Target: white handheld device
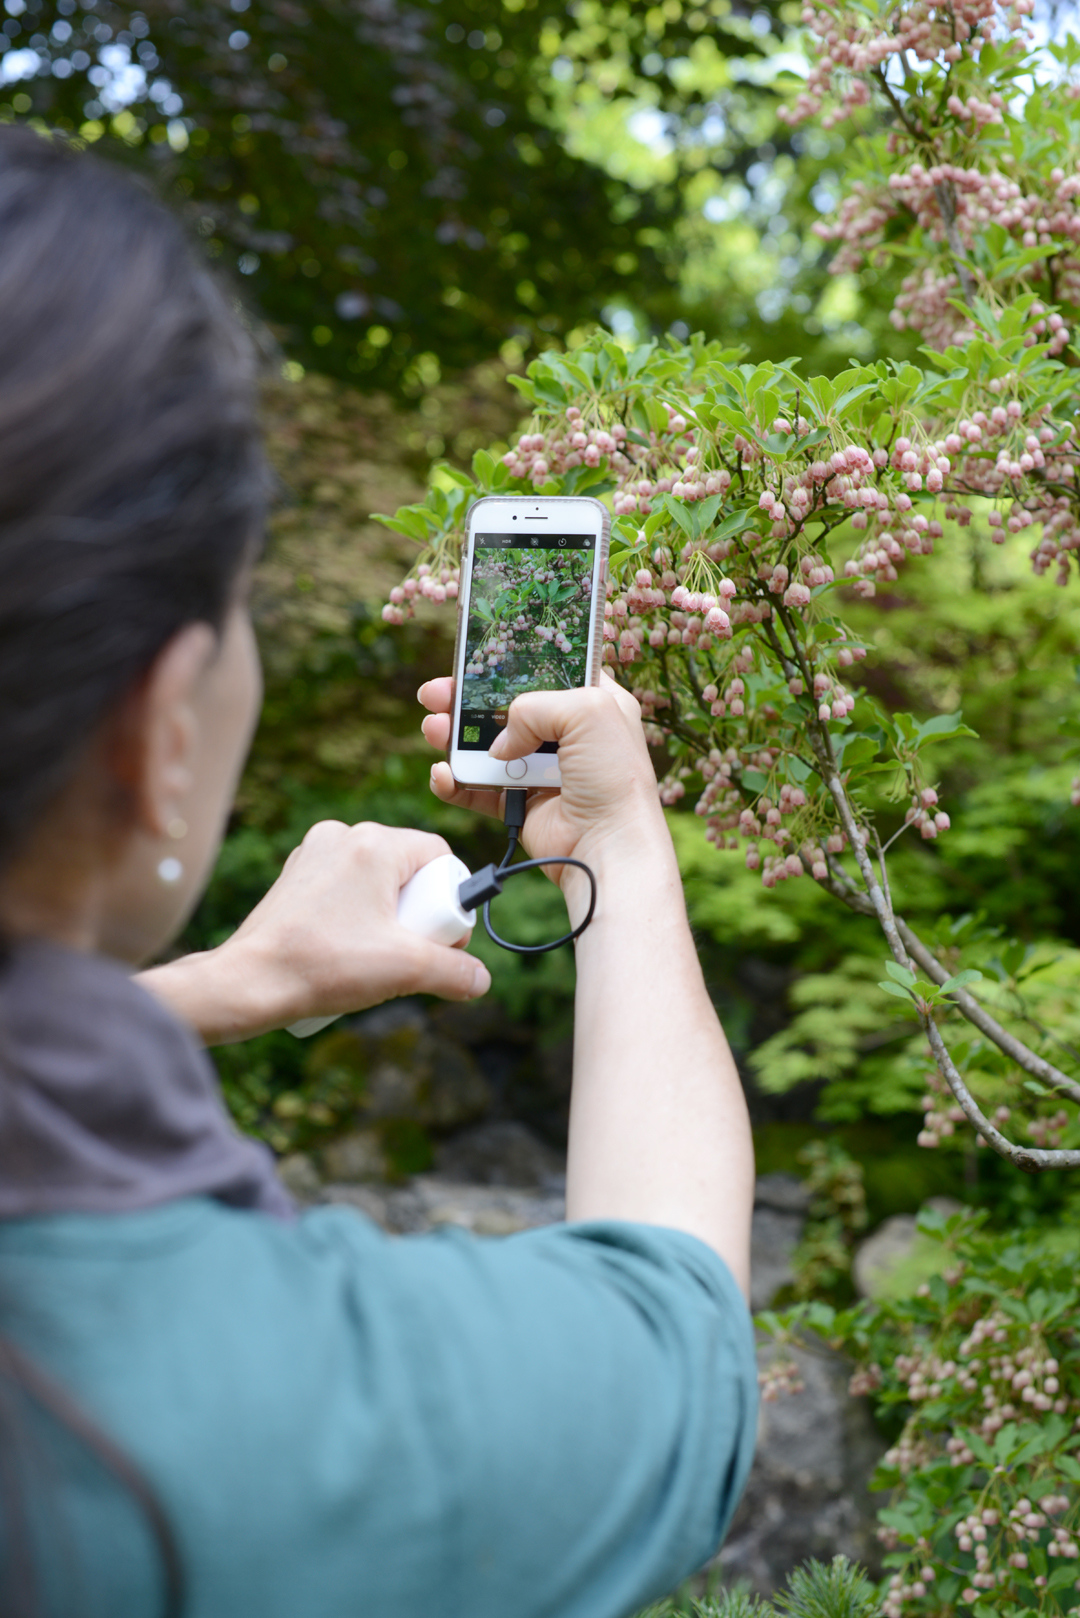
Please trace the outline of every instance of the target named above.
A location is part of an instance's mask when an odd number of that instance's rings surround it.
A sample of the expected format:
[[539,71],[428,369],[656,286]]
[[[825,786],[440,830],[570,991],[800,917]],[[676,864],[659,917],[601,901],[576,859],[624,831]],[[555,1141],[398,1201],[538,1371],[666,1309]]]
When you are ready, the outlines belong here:
[[[452,946],[469,938],[475,922],[475,913],[462,908],[459,897],[460,885],[472,875],[464,862],[452,854],[445,854],[423,866],[400,890],[396,917],[402,926],[433,942]],[[338,1014],[301,1019],[288,1026],[288,1031],[299,1038],[311,1037],[336,1020]]]
[[554,743],[525,758],[504,762],[490,758],[488,750],[504,725],[510,702],[524,692],[590,686],[599,682],[610,517],[597,498],[560,496],[487,496],[474,504],[469,515],[467,542],[462,559],[449,760],[454,779],[467,786],[491,788],[558,788],[562,782]]

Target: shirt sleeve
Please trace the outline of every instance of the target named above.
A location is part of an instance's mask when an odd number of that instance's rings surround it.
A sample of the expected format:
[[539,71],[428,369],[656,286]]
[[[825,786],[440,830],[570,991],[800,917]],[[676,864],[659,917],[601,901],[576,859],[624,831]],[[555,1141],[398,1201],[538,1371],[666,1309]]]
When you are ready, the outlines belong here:
[[[349,1313],[362,1334],[371,1394],[401,1436],[392,1479],[400,1519],[415,1514],[417,1532],[435,1532],[445,1548],[441,1610],[479,1618],[610,1618],[633,1612],[699,1568],[717,1548],[738,1501],[752,1460],[757,1410],[756,1364],[748,1309],[724,1263],[699,1240],[676,1231],[621,1223],[560,1226],[500,1240],[479,1240],[457,1231],[378,1241],[378,1260],[370,1243],[352,1285]],[[357,1222],[340,1209],[318,1213],[319,1243],[352,1245]]]

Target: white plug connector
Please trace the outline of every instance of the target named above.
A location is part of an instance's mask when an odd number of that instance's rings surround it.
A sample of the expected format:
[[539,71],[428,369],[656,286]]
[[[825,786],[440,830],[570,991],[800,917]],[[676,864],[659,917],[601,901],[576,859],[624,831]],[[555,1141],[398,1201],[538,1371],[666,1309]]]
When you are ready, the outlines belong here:
[[[475,912],[464,910],[459,899],[459,888],[471,875],[465,863],[451,853],[436,858],[416,872],[400,891],[396,917],[402,926],[433,942],[451,946],[460,943],[469,937],[475,923]],[[334,1022],[340,1014],[299,1019],[287,1028],[297,1038],[309,1038]]]

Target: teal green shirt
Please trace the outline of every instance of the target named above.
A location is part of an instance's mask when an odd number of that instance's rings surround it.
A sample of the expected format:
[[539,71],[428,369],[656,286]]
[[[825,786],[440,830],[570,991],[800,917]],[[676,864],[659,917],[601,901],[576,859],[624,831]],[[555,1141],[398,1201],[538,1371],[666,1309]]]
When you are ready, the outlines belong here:
[[[185,1567],[188,1618],[618,1618],[668,1590],[716,1550],[748,1474],[755,1434],[756,1374],[749,1312],[724,1264],[694,1237],[619,1222],[557,1227],[490,1241],[452,1230],[394,1239],[348,1208],[320,1208],[289,1224],[193,1198],[133,1215],[40,1217],[0,1225],[0,1326],[64,1386],[146,1473],[167,1512]],[[137,1508],[78,1447],[63,1439],[65,1459],[47,1502],[49,1578],[78,1585],[78,1602],[63,1597],[64,1618],[157,1618],[163,1585],[155,1549]]]

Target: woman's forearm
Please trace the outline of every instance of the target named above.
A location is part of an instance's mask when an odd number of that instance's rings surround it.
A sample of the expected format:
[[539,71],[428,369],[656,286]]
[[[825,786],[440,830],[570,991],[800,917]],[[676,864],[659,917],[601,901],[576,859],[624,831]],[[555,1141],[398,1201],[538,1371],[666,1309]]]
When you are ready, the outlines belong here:
[[670,1226],[698,1236],[723,1257],[745,1292],[749,1283],[749,1246],[754,1174],[753,1149],[744,1094],[727,1042],[706,990],[688,922],[675,855],[665,832],[636,848],[608,846],[593,862],[600,895],[595,919],[577,944],[574,1063],[568,1172],[568,1218],[616,1218]]

